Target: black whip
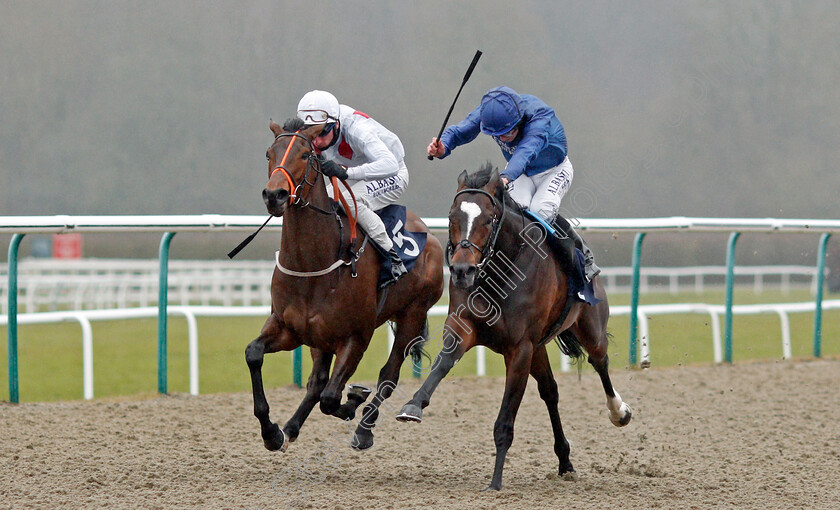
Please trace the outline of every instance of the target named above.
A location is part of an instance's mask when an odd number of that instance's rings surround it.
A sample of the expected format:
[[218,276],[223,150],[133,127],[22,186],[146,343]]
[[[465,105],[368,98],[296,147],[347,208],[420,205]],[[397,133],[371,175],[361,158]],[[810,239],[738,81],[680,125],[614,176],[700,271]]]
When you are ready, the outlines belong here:
[[270,215],[266,221],[253,233],[250,235],[237,246],[232,250],[228,254],[228,258],[232,259],[246,246],[253,240],[256,236],[267,224],[271,220],[273,216]]
[[[460,87],[442,125],[437,140],[439,141],[452,113],[453,109],[464,86],[470,77],[478,61],[482,54],[481,50],[477,50],[467,71],[464,77]],[[434,160],[432,155],[427,156],[428,160]]]

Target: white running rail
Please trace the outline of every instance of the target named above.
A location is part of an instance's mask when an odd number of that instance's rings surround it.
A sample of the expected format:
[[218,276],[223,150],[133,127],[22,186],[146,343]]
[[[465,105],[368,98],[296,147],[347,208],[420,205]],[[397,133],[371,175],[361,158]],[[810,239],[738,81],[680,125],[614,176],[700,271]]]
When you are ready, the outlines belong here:
[[[37,324],[73,321],[78,322],[82,329],[83,373],[83,397],[88,400],[94,398],[93,363],[93,339],[91,322],[156,317],[159,311],[156,307],[126,309],[27,313],[18,315],[18,324]],[[190,395],[199,395],[198,332],[197,317],[252,317],[267,316],[270,311],[270,306],[168,306],[168,315],[181,315],[186,317],[188,328],[189,368]],[[721,363],[723,359],[719,316],[725,313],[725,306],[699,303],[684,304],[640,305],[637,314],[640,330],[641,367],[650,366],[650,330],[647,319],[655,315],[700,313],[709,315],[712,322],[712,340],[715,363]],[[769,313],[777,314],[781,320],[782,353],[784,359],[790,359],[792,355],[788,313],[814,312],[815,306],[813,302],[798,303],[782,303],[747,305],[735,305],[732,310],[734,315],[749,315]],[[476,350],[476,374],[482,376],[486,374],[486,350],[480,346]],[[438,305],[430,309],[429,316],[445,317],[448,312],[448,306]],[[629,315],[630,306],[611,306],[610,311],[612,316]],[[823,310],[840,309],[840,299],[822,302]],[[561,371],[570,371],[570,359],[562,354]],[[391,328],[387,328],[389,351],[394,340]],[[0,315],[0,327],[8,323],[8,315]]]
[[[48,259],[26,258],[18,263],[18,312],[89,310],[157,306],[160,262],[150,259]],[[273,263],[269,260],[174,260],[169,261],[168,295],[170,304],[181,305],[257,306],[270,304],[270,285]],[[726,266],[692,266],[688,267],[641,267],[640,294],[664,291],[675,294],[688,288],[698,294],[713,286],[721,286],[726,273]],[[812,295],[816,293],[816,268],[811,266],[783,265],[735,266],[736,285],[752,285],[753,291],[759,295],[766,287],[779,288],[784,295],[792,289],[809,287]],[[630,293],[632,274],[632,267],[606,267],[602,273],[608,294]],[[7,313],[8,265],[0,262],[0,313]]]

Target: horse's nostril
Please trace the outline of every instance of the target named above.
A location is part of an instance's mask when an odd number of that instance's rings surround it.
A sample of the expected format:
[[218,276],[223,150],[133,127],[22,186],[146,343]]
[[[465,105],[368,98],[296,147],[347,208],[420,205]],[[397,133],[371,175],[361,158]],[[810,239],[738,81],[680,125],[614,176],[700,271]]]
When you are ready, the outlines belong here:
[[282,202],[286,200],[289,196],[289,192],[286,190],[281,188],[272,190],[265,188],[262,193],[263,200],[267,204],[274,204]]
[[452,268],[452,270],[458,277],[468,279],[466,278],[471,278],[475,275],[476,269],[475,265],[467,264],[455,264]]

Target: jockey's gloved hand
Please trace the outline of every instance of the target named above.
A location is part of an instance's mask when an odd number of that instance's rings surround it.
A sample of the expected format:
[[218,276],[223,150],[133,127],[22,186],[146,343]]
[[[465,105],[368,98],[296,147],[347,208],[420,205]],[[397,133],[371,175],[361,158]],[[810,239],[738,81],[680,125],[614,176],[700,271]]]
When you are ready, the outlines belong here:
[[322,157],[319,159],[321,171],[325,176],[332,177],[336,177],[342,180],[346,180],[348,177],[347,169],[334,161],[326,159]]

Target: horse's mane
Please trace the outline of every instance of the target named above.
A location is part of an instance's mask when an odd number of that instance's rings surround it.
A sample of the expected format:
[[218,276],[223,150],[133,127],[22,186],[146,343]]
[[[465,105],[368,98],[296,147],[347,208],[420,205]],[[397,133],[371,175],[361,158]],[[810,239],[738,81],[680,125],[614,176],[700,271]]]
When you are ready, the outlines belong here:
[[293,117],[286,120],[284,124],[282,129],[286,132],[293,133],[297,131],[302,130],[305,126],[304,121],[297,117]]
[[[494,173],[497,169],[488,161],[481,166],[477,171],[471,174],[468,174],[463,183],[467,188],[472,188],[479,189],[488,184]],[[505,205],[519,211],[521,208],[510,196],[506,189],[503,192],[503,199]]]

